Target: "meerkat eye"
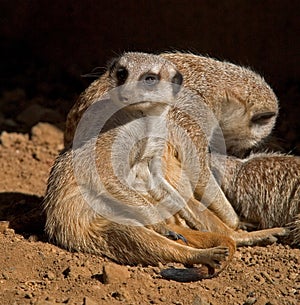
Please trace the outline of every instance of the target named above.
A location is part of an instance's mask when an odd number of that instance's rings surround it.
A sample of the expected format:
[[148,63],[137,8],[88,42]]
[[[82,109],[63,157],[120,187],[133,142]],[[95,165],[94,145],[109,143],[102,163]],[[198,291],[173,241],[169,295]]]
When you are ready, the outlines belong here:
[[125,82],[128,76],[128,71],[127,69],[123,67],[119,67],[116,72],[116,76],[118,83],[118,85],[123,85]]
[[142,77],[142,79],[143,83],[147,85],[148,86],[152,86],[156,85],[159,81],[160,80],[160,76],[155,74],[147,74]]
[[265,113],[260,113],[256,114],[251,118],[251,122],[254,124],[263,125],[267,124],[271,118],[272,118],[277,115],[276,114],[275,112],[263,112]]

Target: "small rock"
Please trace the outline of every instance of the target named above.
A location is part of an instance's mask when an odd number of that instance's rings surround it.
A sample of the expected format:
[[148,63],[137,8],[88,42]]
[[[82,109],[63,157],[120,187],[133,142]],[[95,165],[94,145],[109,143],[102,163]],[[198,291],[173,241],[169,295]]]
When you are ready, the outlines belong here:
[[48,280],[53,280],[57,277],[55,275],[52,271],[48,271],[46,272],[44,277],[50,279]]
[[9,280],[10,278],[9,274],[5,272],[4,273],[3,271],[2,276],[5,280]]
[[262,270],[261,274],[265,279],[265,280],[271,284],[274,284],[274,280],[269,276],[267,272],[263,271]]
[[8,236],[12,236],[16,234],[15,233],[14,229],[8,228],[4,231],[4,234]]
[[26,293],[24,297],[28,299],[32,299],[33,295],[32,293]]
[[127,267],[119,265],[112,263],[106,263],[103,267],[103,283],[106,284],[117,283],[121,283],[126,282],[126,281],[130,276],[130,272],[129,272]]
[[25,135],[17,133],[9,133],[5,131],[4,131],[1,133],[0,140],[3,147],[8,148],[16,144],[20,144],[26,142],[29,138],[27,134]]
[[122,289],[119,290],[121,291],[116,291],[111,294],[112,297],[119,301],[128,301],[130,297],[129,293],[126,291]]
[[67,267],[62,273],[63,274],[65,278],[67,278],[71,276],[71,267]]
[[9,221],[0,221],[0,233],[3,233],[8,229],[9,225]]
[[28,241],[33,242],[37,242],[38,240],[38,236],[36,235],[31,235],[28,237]]
[[254,297],[250,297],[248,298],[247,298],[245,302],[244,301],[243,305],[252,305],[253,304],[258,300]]
[[298,278],[300,276],[298,275],[300,274],[296,273],[293,272],[289,274],[288,277],[290,280],[294,280]]
[[83,301],[83,305],[97,305],[97,303],[88,297],[84,297]]

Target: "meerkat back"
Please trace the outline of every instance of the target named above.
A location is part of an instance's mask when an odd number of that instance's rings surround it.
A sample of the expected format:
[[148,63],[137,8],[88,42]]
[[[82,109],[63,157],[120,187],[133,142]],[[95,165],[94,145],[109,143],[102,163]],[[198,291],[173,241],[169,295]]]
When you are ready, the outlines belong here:
[[262,153],[260,154],[252,154],[248,159],[240,159],[232,157],[227,158],[226,172],[224,173],[221,186],[223,190],[240,217],[247,222],[260,229],[272,228],[278,226],[289,226],[291,230],[289,240],[294,244],[300,246],[300,158],[295,156],[272,153]]

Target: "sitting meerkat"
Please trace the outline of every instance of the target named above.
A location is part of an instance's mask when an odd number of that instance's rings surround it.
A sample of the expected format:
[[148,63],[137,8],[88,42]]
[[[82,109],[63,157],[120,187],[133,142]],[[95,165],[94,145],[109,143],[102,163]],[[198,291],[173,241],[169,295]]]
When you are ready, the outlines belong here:
[[[174,63],[184,77],[183,87],[194,90],[203,98],[203,100],[213,112],[221,127],[227,148],[228,152],[234,154],[240,153],[256,145],[263,139],[269,135],[275,123],[278,111],[278,102],[276,97],[269,85],[257,74],[248,69],[226,62],[222,62],[209,58],[186,53],[164,53],[160,55]],[[64,138],[66,147],[70,146],[72,142],[76,128],[83,114],[94,101],[95,96],[101,97],[111,88],[110,83],[109,72],[105,72],[99,79],[92,83],[80,97],[70,111],[67,118]],[[208,206],[224,223],[230,227],[235,228],[239,227],[239,218],[220,190],[216,191],[220,199]],[[198,198],[202,198],[203,189],[199,191]],[[172,156],[168,156],[164,159],[168,160]]]
[[[203,154],[202,162],[206,163],[205,158],[208,152],[207,146],[196,145],[192,143],[207,137],[206,129],[213,121],[205,117],[204,133],[191,118],[204,117],[203,109],[197,110],[203,103],[195,103],[193,96],[183,101],[184,111],[176,111],[183,97],[176,90],[176,85],[180,83],[180,77],[174,66],[167,61],[156,56],[130,52],[114,62],[109,69],[111,88],[116,88],[111,97],[94,104],[94,107],[100,106],[101,111],[99,116],[96,108],[86,113],[88,126],[79,126],[73,148],[61,153],[52,169],[44,202],[46,217],[46,231],[51,239],[67,249],[102,254],[120,263],[131,264],[156,264],[160,262],[180,262],[185,264],[202,263],[214,268],[229,255],[229,262],[235,250],[235,242],[230,238],[231,234],[241,244],[250,244],[270,238],[280,233],[282,229],[273,229],[255,232],[237,232],[227,226],[214,214],[206,209],[203,219],[198,220],[197,208],[202,209],[201,203],[192,197],[186,205],[186,201],[193,193],[191,182],[198,184],[196,179],[188,175],[194,172],[193,164],[189,164],[190,152],[194,151],[193,157]],[[127,85],[138,80],[158,84],[165,80],[169,82],[168,92],[171,99],[176,95],[176,103],[171,110],[166,111],[165,99],[162,105],[155,100],[147,101],[153,94],[153,90],[148,90],[152,93],[141,103],[137,100],[133,105],[116,109],[104,125],[99,136],[93,131],[108,105],[128,100],[126,93]],[[177,147],[177,161],[180,165],[175,183],[177,188],[172,188],[168,180],[161,176],[162,170],[168,176],[168,163],[160,162],[159,155],[163,158],[166,154],[162,150],[162,142],[165,149]],[[165,141],[148,141],[147,134],[140,139],[141,129],[146,127],[153,136],[153,130],[158,129],[163,134],[165,125],[154,125],[145,114],[158,116],[164,119],[157,124],[166,124],[169,129],[167,137],[173,145],[165,147]],[[199,132],[190,136],[192,141],[182,145],[180,131],[187,129],[194,123]],[[119,139],[123,139],[122,143],[126,144],[132,136],[137,146],[130,145],[123,155],[119,145],[114,148]],[[208,276],[198,273],[183,278],[188,281],[216,275],[214,272]],[[113,162],[113,160],[122,161],[128,152],[129,169],[123,168],[122,162]],[[172,216],[172,206],[173,202],[179,202],[179,211]],[[204,228],[229,235],[198,231]],[[156,188],[147,187],[147,181],[154,181]],[[166,204],[166,212],[163,208],[155,209],[161,202]],[[88,120],[90,114],[95,114],[94,119]],[[154,150],[148,154],[154,142]],[[130,99],[135,99],[129,90]],[[185,194],[181,199],[180,195],[181,191]],[[182,166],[187,167],[182,172]],[[173,237],[175,241],[166,238]]]
[[[222,173],[221,186],[227,197],[239,215],[247,222],[259,229],[271,228],[278,226],[288,226],[290,229],[289,239],[292,244],[300,246],[300,157],[271,153],[251,154],[247,159],[240,159],[233,157],[228,157],[226,161],[225,173]],[[218,175],[218,165],[216,161],[212,166],[213,171]]]
[[[204,264],[213,269],[219,267],[219,263],[227,258],[231,259],[235,250],[235,243],[231,238],[217,233],[196,231],[179,225],[176,221],[177,215],[193,225],[201,227],[184,199],[179,193],[163,176],[164,167],[161,161],[169,134],[168,117],[174,115],[170,109],[169,101],[181,99],[178,87],[182,81],[182,77],[173,64],[158,56],[141,53],[126,53],[111,64],[108,72],[111,91],[109,97],[95,94],[94,99],[104,98],[99,103],[95,103],[80,123],[72,148],[61,153],[52,168],[44,201],[44,207],[46,214],[46,231],[51,239],[60,245],[70,250],[82,251],[104,255],[120,263],[129,264],[153,264],[175,262],[186,264]],[[110,106],[116,104],[103,126],[97,126],[102,115],[106,116],[111,111]],[[181,163],[188,166],[185,158]],[[205,276],[198,273],[198,279]],[[97,111],[98,105],[101,112]]]

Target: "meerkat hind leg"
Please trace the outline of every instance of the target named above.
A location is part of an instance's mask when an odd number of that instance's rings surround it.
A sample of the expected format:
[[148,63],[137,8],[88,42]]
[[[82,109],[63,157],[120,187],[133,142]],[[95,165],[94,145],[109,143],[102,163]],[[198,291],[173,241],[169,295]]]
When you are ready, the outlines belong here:
[[244,246],[261,245],[261,246],[270,244],[275,243],[278,239],[278,237],[284,237],[288,235],[289,230],[286,228],[280,227],[276,227],[278,228],[272,228],[249,232],[241,230],[236,231],[234,232],[230,235],[236,242],[238,246]]
[[141,227],[133,226],[126,226],[114,223],[111,223],[102,233],[102,234],[106,240],[107,248],[106,254],[111,258],[121,263],[132,264],[144,264],[157,265],[159,261],[163,263],[176,262],[186,264],[204,264],[216,269],[219,265],[219,262],[225,260],[229,254],[228,247],[221,246],[205,249],[198,249],[177,243],[159,234],[152,230],[142,226]]

